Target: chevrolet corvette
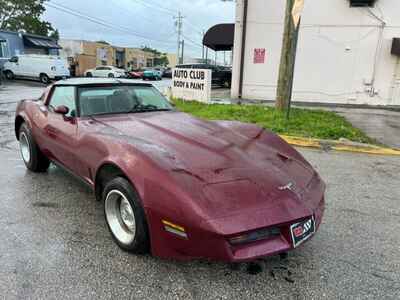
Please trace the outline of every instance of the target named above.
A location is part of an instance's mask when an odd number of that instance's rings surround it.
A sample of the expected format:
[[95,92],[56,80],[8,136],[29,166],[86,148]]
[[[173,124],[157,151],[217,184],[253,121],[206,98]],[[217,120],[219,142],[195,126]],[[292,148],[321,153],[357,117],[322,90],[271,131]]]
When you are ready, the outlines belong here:
[[134,82],[124,79],[79,78],[59,81],[48,87],[39,99],[23,100],[18,104],[15,121],[15,133],[19,142],[21,155],[27,169],[33,172],[46,172],[51,162],[80,178],[93,189],[96,199],[104,203],[105,220],[112,237],[121,249],[137,254],[148,253],[161,258],[186,259],[202,258],[230,262],[250,261],[259,258],[293,250],[315,235],[323,218],[325,183],[301,154],[272,132],[254,125],[233,121],[206,121],[178,111],[152,84]]

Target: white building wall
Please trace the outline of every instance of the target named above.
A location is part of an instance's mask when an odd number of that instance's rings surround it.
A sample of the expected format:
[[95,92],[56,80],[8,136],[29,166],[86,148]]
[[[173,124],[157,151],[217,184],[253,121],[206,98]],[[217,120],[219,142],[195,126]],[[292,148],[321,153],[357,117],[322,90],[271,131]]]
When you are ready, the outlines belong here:
[[[400,0],[377,0],[374,9],[349,7],[349,0],[306,0],[302,21],[298,47],[293,96],[294,101],[326,103],[384,105],[400,105],[400,59],[390,54],[392,37],[400,37]],[[245,57],[243,69],[244,73],[242,98],[265,100],[275,100],[283,33],[283,23],[286,1],[268,0],[249,0]],[[242,30],[243,0],[237,0],[233,72],[232,97],[238,98]],[[253,64],[254,48],[266,48],[266,60],[264,64]],[[386,24],[382,31],[382,22],[375,18],[372,13],[385,20]],[[382,34],[381,48],[378,45]]]

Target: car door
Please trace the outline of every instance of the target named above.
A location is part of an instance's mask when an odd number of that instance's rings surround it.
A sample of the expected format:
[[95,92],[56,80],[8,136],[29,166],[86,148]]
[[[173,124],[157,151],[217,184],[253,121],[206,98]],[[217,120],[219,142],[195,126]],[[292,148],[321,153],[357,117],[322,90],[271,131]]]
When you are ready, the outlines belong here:
[[112,69],[109,67],[104,67],[104,70],[102,74],[102,77],[109,77],[107,76],[111,73],[114,73]]
[[17,56],[15,56],[11,58],[8,63],[9,68],[13,73],[16,76],[22,76],[22,74],[20,72],[20,58]]
[[221,69],[216,66],[211,66],[212,74],[212,84],[220,84],[222,80],[221,75],[222,77],[222,72],[219,70]]
[[42,72],[40,71],[46,68],[46,67],[40,59],[36,58],[27,58],[25,57],[21,59],[20,64],[22,75],[27,77],[34,78],[39,78],[39,74]]
[[97,67],[95,71],[95,72],[94,76],[97,77],[104,77],[105,71],[105,67]]
[[100,77],[101,69],[101,67],[96,67],[93,71],[92,73],[93,77]]
[[[77,127],[78,125],[76,115],[76,91],[74,86],[55,86],[51,94],[47,104],[47,118],[46,123],[43,129],[43,138],[46,149],[52,159],[61,164],[70,171],[76,171],[76,163]],[[60,114],[55,112],[56,108],[60,106],[66,106],[70,111],[65,115]]]

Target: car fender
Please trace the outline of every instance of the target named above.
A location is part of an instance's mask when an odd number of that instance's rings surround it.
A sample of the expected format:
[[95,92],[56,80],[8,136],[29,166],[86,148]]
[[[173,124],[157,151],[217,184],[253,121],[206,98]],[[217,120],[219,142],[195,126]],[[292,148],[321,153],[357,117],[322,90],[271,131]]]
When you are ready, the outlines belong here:
[[103,167],[107,165],[111,165],[117,167],[130,182],[134,187],[138,193],[141,199],[144,199],[144,179],[140,176],[134,176],[132,170],[137,170],[139,167],[135,159],[135,163],[133,163],[126,157],[118,155],[109,155],[102,160],[98,165],[94,174],[94,179],[95,181],[100,171]]
[[118,135],[111,139],[103,136],[102,141],[104,149],[103,150],[106,154],[97,164],[94,174],[98,174],[102,167],[108,164],[113,165],[120,169],[127,178],[136,189],[143,203],[146,212],[151,207],[157,207],[157,211],[162,211],[167,215],[183,217],[182,208],[184,204],[179,205],[175,199],[187,199],[183,202],[189,203],[190,196],[182,185],[187,181],[193,180],[190,176],[178,171],[186,168],[179,161],[178,157],[175,157],[165,149],[151,145],[139,139],[133,139],[122,135]]
[[21,100],[23,101],[20,101],[17,107],[16,112],[14,124],[15,128],[15,134],[18,141],[19,137],[19,133],[18,135],[19,129],[20,127],[23,122],[27,124],[28,128],[32,131],[33,131],[32,116],[31,109],[27,109],[27,103],[25,100]]

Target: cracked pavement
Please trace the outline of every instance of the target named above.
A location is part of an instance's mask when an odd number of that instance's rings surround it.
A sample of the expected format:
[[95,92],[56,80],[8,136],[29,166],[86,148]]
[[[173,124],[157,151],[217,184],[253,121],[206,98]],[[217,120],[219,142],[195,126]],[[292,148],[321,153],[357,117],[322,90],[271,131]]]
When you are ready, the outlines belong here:
[[204,261],[182,262],[163,260],[149,256],[135,256],[122,251],[114,244],[105,224],[102,204],[95,201],[94,196],[88,188],[59,168],[52,165],[48,173],[38,175],[28,172],[20,158],[13,130],[15,102],[21,98],[39,96],[44,87],[34,83],[16,82],[0,90],[0,225],[0,299],[103,299],[107,298],[124,299],[400,299],[400,293],[400,158],[299,149],[317,169],[327,183],[326,206],[325,218],[319,232],[312,240],[290,253],[287,258],[276,256],[263,259],[252,265],[244,264],[233,265]]

